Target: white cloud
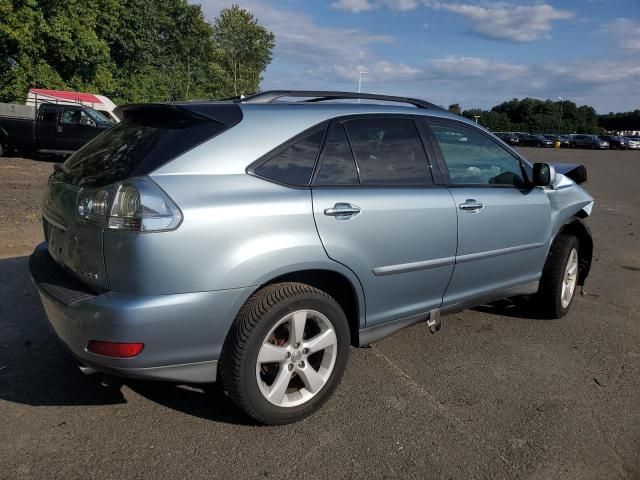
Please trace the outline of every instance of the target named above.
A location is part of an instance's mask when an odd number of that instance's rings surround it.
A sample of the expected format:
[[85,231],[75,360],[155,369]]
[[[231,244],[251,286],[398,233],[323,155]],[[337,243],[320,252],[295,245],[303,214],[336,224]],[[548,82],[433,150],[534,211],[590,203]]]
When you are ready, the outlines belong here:
[[500,2],[484,4],[470,3],[455,3],[435,1],[426,1],[428,5],[435,9],[444,10],[463,16],[471,22],[471,31],[483,37],[518,42],[529,42],[547,36],[551,29],[553,21],[572,19],[576,16],[574,12],[559,9],[547,4],[522,5]]
[[371,10],[376,6],[368,0],[339,0],[331,4],[331,8],[348,11],[352,13],[358,13]]
[[451,75],[463,78],[468,77],[483,77],[492,79],[492,81],[499,81],[512,80],[525,75],[528,73],[528,68],[523,65],[506,63],[492,59],[473,57],[460,57],[448,56],[443,58],[433,59],[430,63],[429,73],[435,76],[442,75],[447,76]]
[[640,22],[624,18],[617,18],[607,23],[603,26],[602,30],[612,35],[616,40],[618,48],[634,53],[640,53]]
[[462,16],[471,22],[471,32],[486,38],[505,40],[515,42],[529,42],[547,37],[554,21],[572,19],[576,17],[575,12],[559,9],[545,3],[537,3],[526,5],[504,1],[478,0],[470,0],[465,3],[435,0],[338,0],[332,4],[332,8],[358,13],[375,9],[383,6],[397,11],[411,11],[422,5],[438,10],[444,10]]
[[[430,60],[423,74],[418,76],[422,85],[422,89],[430,92],[428,99],[440,104],[461,103],[465,108],[474,107],[489,107],[505,100],[515,97],[555,98],[559,95],[574,102],[590,104],[600,111],[621,110],[631,110],[635,106],[629,103],[628,92],[640,90],[640,65],[622,61],[577,61],[568,62],[554,61],[532,64],[512,63],[488,58],[447,56]],[[410,88],[418,88],[415,84]]]

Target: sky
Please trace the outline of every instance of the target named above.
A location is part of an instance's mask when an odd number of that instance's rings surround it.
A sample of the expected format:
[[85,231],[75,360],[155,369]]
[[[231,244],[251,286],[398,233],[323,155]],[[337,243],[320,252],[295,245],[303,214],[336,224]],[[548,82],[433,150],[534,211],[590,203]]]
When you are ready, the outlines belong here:
[[237,0],[230,2],[215,0],[199,0],[206,18],[212,22],[221,9],[235,3],[252,12],[276,37],[273,59],[264,75],[261,89],[312,89],[357,91],[359,71],[367,71],[362,81],[362,91],[422,98],[440,105],[458,103],[464,108],[488,108],[514,97],[559,98],[594,106],[599,113],[640,109],[640,0],[524,0],[520,1],[480,0]]

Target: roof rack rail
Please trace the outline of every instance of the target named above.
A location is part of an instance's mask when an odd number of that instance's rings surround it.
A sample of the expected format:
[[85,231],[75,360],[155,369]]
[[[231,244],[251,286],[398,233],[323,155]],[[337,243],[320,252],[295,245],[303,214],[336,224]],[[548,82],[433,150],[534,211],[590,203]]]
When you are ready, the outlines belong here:
[[237,99],[234,101],[245,103],[270,103],[284,97],[296,97],[298,98],[311,97],[304,102],[317,102],[344,99],[356,99],[375,100],[410,104],[416,107],[425,109],[445,111],[445,109],[432,103],[423,100],[407,97],[403,97],[387,95],[364,93],[333,91],[295,90],[272,90],[262,92]]

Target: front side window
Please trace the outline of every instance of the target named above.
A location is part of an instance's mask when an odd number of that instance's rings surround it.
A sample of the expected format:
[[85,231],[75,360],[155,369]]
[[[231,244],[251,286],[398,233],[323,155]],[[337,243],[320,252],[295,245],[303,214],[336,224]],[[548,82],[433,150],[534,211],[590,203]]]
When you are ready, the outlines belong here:
[[281,183],[291,185],[305,186],[309,184],[310,179],[318,152],[324,135],[324,129],[315,132],[291,145],[254,169],[254,173],[260,176]]
[[423,185],[427,183],[432,183],[425,152],[413,119],[393,118],[366,118],[347,121],[345,124],[360,173],[360,181],[363,186],[372,185]]
[[520,162],[513,156],[489,138],[471,128],[459,125],[439,124],[433,124],[431,127],[439,145],[453,185],[503,185],[521,187],[525,185]]
[[322,161],[314,182],[317,185],[359,185],[358,175],[352,152],[342,122],[333,122],[328,131]]
[[80,109],[76,108],[64,108],[62,116],[61,123],[65,124],[74,125],[72,124],[78,125],[80,124],[82,113]]

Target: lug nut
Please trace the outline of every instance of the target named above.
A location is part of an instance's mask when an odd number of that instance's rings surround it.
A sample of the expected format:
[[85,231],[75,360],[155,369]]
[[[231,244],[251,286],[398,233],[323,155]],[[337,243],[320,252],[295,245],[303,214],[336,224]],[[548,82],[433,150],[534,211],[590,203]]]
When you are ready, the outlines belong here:
[[299,369],[300,368],[304,368],[305,367],[305,363],[304,361],[300,361],[298,364]]
[[306,348],[305,347],[302,351],[302,353],[306,355],[307,353],[308,355],[309,350]]
[[295,343],[295,349],[298,349],[300,345],[299,343]]
[[291,353],[290,352],[286,352],[286,358],[290,358],[291,357]]
[[294,367],[294,366],[291,362],[288,366],[288,370],[291,371]]

